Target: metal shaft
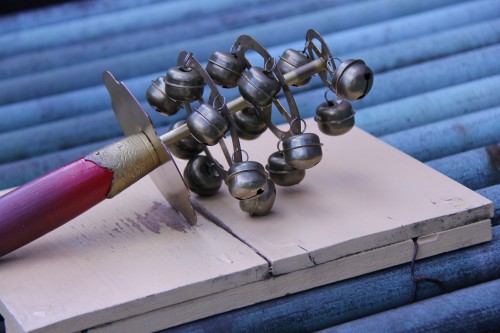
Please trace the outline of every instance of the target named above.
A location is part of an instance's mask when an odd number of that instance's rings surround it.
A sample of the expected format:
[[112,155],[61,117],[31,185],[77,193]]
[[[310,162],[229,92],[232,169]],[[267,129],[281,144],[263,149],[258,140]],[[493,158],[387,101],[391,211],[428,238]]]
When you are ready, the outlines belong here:
[[[303,80],[321,71],[326,69],[326,63],[323,58],[319,58],[312,61],[285,74],[284,77],[288,85],[289,84],[293,84]],[[190,133],[186,123],[180,126],[167,132],[160,136],[160,140],[167,146],[168,146],[189,135]],[[251,105],[240,96],[237,98],[227,103],[227,107],[232,114],[247,107]]]

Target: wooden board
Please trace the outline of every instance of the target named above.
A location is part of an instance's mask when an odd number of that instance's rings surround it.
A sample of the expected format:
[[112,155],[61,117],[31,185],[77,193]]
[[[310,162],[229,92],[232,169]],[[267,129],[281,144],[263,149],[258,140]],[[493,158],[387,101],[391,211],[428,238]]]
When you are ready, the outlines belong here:
[[[238,203],[223,190],[212,198],[194,198],[208,212],[207,217],[231,228],[237,238],[201,215],[197,226],[189,228],[162,198],[149,179],[144,179],[114,199],[106,201],[52,233],[13,253],[0,259],[0,312],[5,318],[10,332],[63,332],[87,329],[122,332],[129,324],[132,331],[149,331],[175,325],[236,308],[410,261],[413,237],[423,237],[421,256],[429,256],[485,241],[492,237],[488,220],[494,212],[491,202],[390,147],[360,130],[355,129],[343,137],[323,137],[324,161],[307,173],[306,179],[298,186],[279,190],[273,213],[266,217],[251,218],[239,210]],[[264,163],[276,146],[275,138],[268,133],[258,140],[243,145],[251,157]],[[317,126],[310,122],[308,128],[313,131]]]
[[[278,187],[276,201],[271,215],[253,218],[242,213],[236,200],[232,199],[224,188],[221,194],[213,197],[195,197],[199,202],[240,236],[261,252],[272,264],[273,275],[279,275],[331,261],[344,256],[380,247],[493,217],[493,206],[490,201],[357,128],[340,137],[330,137],[320,133],[314,121],[308,120],[307,132],[317,132],[323,143],[323,160],[315,167],[306,171],[306,177],[299,185],[288,188]],[[276,150],[277,139],[268,131],[256,140],[242,143],[242,148],[248,152],[251,159],[266,163],[268,156]],[[213,150],[217,160],[224,161],[220,150]]]

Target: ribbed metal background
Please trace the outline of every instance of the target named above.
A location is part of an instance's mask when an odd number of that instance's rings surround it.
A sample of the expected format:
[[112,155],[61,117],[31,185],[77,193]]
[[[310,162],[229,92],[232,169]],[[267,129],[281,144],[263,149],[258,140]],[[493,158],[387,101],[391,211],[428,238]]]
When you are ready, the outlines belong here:
[[[109,98],[102,84],[101,73],[110,69],[119,80],[124,81],[149,112],[159,132],[164,132],[169,124],[183,115],[168,118],[155,114],[145,102],[145,92],[151,81],[175,64],[178,53],[183,50],[192,51],[200,61],[206,61],[214,50],[227,50],[240,34],[247,34],[257,38],[276,58],[288,47],[302,49],[306,30],[313,27],[324,36],[334,54],[340,58],[363,58],[376,73],[373,89],[368,97],[355,103],[357,126],[492,200],[496,206],[495,225],[499,222],[500,187],[500,0],[429,0],[415,1],[387,0],[246,0],[176,1],[144,0],[91,0],[70,3],[0,18],[0,189],[16,186],[65,164],[119,137],[121,133],[110,109]],[[407,270],[402,267],[293,296],[178,328],[184,330],[304,331],[320,329],[403,305],[405,292],[409,293]],[[499,278],[498,259],[500,229],[496,226],[494,243],[457,252],[462,261],[456,262],[456,288],[464,288],[465,296],[483,300],[484,289],[499,297],[498,283],[471,286]],[[296,91],[295,97],[300,111],[311,116],[323,98],[324,89],[316,78],[308,87]],[[459,276],[469,256],[478,252],[496,259],[482,262],[482,279]],[[397,318],[398,314],[389,313],[342,329],[359,330],[361,325],[385,327],[381,321]],[[492,312],[478,321],[484,330],[499,322],[498,313]],[[441,324],[446,320],[429,312],[430,324],[422,319],[412,329]],[[353,285],[361,288],[363,281],[390,288],[352,293]],[[445,255],[422,262],[422,267],[447,264],[451,259]],[[453,273],[430,269],[429,274],[449,274],[437,277],[454,284]],[[344,304],[323,301],[330,292],[332,297],[342,296]],[[398,289],[402,296],[396,301],[389,301],[388,293]],[[450,315],[473,311],[470,302]],[[438,295],[440,291],[429,287],[421,298]],[[394,274],[390,285],[383,283],[384,274]],[[362,299],[383,300],[363,305]],[[235,91],[229,91],[226,98],[236,97]],[[268,316],[256,315],[264,311]]]

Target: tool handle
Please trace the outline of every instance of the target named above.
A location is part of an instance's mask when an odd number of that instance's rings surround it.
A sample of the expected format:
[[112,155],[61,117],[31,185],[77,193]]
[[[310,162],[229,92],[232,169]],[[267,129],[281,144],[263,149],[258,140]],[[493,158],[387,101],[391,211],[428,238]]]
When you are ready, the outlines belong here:
[[80,159],[32,181],[0,197],[0,257],[15,250],[64,224],[92,207],[106,198],[113,181],[113,172],[85,159]]

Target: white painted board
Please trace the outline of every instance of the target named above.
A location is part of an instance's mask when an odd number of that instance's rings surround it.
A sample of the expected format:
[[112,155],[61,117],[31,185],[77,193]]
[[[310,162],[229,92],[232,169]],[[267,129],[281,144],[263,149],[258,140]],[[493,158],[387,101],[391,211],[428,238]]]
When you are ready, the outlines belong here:
[[[230,197],[225,187],[221,193],[213,197],[193,197],[271,261],[274,275],[283,274],[330,261],[348,255],[380,247],[489,218],[493,215],[493,206],[491,202],[478,194],[386,144],[356,127],[345,135],[334,137],[321,134],[313,120],[309,119],[307,123],[307,132],[317,132],[323,143],[323,159],[318,165],[306,171],[306,177],[300,184],[292,187],[278,187],[276,201],[271,214],[264,217],[251,217],[241,212],[237,201]],[[242,141],[242,148],[248,152],[250,158],[266,165],[268,156],[277,150],[276,146],[277,140],[269,130],[255,141]],[[219,162],[224,160],[220,149],[213,151]]]

